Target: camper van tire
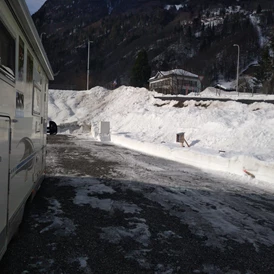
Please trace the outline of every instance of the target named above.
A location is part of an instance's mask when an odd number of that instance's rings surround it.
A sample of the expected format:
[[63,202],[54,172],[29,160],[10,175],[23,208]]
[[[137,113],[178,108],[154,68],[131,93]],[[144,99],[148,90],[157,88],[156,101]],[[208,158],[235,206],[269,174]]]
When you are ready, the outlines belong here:
[[56,135],[58,130],[58,128],[55,122],[54,121],[50,121],[49,123],[49,127],[47,129],[47,133],[49,133],[51,135]]

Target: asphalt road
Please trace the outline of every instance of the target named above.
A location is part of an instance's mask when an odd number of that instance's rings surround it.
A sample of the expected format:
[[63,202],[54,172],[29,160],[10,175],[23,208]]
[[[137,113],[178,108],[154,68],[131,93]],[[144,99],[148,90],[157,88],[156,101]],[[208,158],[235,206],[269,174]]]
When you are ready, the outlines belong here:
[[26,213],[18,235],[11,243],[0,264],[0,274],[55,273],[175,273],[274,273],[274,198],[271,192],[252,185],[250,180],[205,172],[192,167],[142,154],[115,146],[67,136],[49,136],[47,176],[35,198]]

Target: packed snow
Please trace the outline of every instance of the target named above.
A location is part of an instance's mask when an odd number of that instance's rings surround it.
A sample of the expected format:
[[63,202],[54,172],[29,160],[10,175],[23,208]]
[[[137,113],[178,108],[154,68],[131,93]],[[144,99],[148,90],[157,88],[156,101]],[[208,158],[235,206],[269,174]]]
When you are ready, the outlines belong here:
[[[153,98],[161,94],[142,88],[137,88],[122,86],[115,90],[108,90],[101,87],[96,87],[88,91],[50,90],[49,95],[49,120],[55,121],[59,126],[59,132],[70,134],[86,134],[88,138],[92,138],[90,134],[92,126],[103,121],[110,121],[110,129],[111,141],[117,144],[153,155],[197,166],[201,168],[223,171],[258,179],[272,183],[274,182],[274,105],[269,103],[255,103],[248,105],[233,101],[224,102],[216,101],[199,102],[191,100],[185,102],[179,107],[175,106],[179,103],[175,100],[165,101]],[[182,147],[180,143],[176,143],[176,134],[184,131],[187,142],[191,147]],[[216,96],[215,88],[207,88],[200,96]],[[229,92],[232,97],[237,95]],[[98,131],[97,138],[101,136]],[[262,95],[257,98],[267,97]],[[223,93],[224,97],[229,93]]]
[[61,205],[58,201],[54,199],[50,199],[49,201],[50,205],[48,208],[48,212],[45,216],[41,216],[35,215],[33,216],[36,221],[36,227],[40,224],[49,224],[40,231],[40,233],[44,233],[50,231],[54,231],[54,234],[62,237],[67,236],[75,235],[76,226],[75,225],[71,220],[65,217],[60,217],[63,213],[62,208],[61,210]]
[[[267,104],[267,101],[272,100],[274,100],[274,95],[269,94],[269,95],[258,93],[250,93],[248,92],[244,93],[240,92],[239,94],[235,91],[225,91],[218,88],[211,87],[207,88],[198,94],[196,93],[189,93],[187,97],[191,97],[199,95],[202,99],[203,97],[207,98],[211,98],[218,99],[218,98],[223,99],[232,99],[236,101],[239,99],[254,100],[254,101],[259,100],[264,100]],[[219,86],[225,89],[229,89],[235,87],[235,85],[233,85],[233,82],[222,82]]]

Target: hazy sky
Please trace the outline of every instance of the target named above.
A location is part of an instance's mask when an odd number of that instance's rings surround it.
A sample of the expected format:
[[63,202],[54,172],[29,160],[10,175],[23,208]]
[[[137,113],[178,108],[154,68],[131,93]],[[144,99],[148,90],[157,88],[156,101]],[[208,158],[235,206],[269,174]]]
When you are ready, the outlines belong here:
[[26,0],[26,2],[31,14],[35,13],[44,3],[47,0]]

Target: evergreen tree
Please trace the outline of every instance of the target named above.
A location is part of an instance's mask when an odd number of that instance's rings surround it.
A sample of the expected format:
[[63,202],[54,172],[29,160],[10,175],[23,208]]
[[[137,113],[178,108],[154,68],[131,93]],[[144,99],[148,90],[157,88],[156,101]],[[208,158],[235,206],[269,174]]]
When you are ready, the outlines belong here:
[[192,29],[190,25],[189,25],[187,29],[187,37],[190,39],[192,36]]
[[225,8],[221,8],[219,12],[219,15],[224,18],[226,13],[226,12]]
[[222,31],[222,36],[227,36],[228,32],[228,21],[227,17],[225,17],[223,22]]
[[257,14],[260,14],[262,10],[262,8],[260,4],[258,4],[257,8],[257,12],[256,10]]
[[274,21],[273,15],[272,11],[267,11],[266,16],[266,24],[268,25],[272,25]]
[[269,54],[269,48],[267,47],[265,47],[262,52],[261,57],[261,59],[259,63],[259,66],[255,75],[255,76],[257,79],[256,84],[262,84],[270,79],[273,73],[272,70],[272,62],[271,58]]
[[[273,54],[274,52],[274,36],[272,36],[270,40],[270,48]],[[273,63],[274,60],[272,59],[272,63],[274,66],[274,61]]]
[[145,87],[148,85],[148,81],[150,77],[151,73],[151,68],[149,65],[148,60],[147,53],[145,50],[141,50],[138,54],[138,55],[131,71],[130,85],[136,87]]
[[202,22],[201,28],[202,36],[203,36],[205,28],[205,24],[203,23]]
[[205,38],[203,38],[202,42],[201,42],[199,50],[202,51],[204,51],[207,47],[207,39]]

